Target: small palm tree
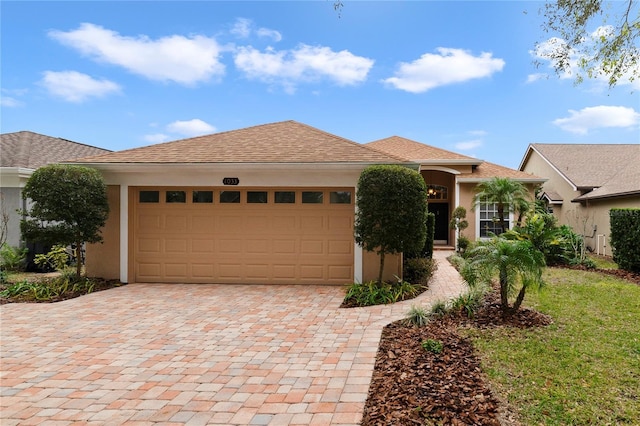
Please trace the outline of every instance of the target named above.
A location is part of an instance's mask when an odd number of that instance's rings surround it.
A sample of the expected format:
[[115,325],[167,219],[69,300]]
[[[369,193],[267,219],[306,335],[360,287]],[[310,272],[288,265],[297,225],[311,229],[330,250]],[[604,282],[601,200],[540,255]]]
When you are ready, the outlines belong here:
[[[473,286],[479,283],[490,283],[497,273],[499,279],[501,308],[503,315],[511,315],[519,309],[524,299],[527,288],[539,289],[543,286],[542,273],[545,266],[544,254],[536,249],[529,240],[507,240],[503,238],[495,237],[488,241],[479,243],[479,245],[470,251],[465,276],[466,280]],[[518,293],[511,307],[509,304],[509,298]]]
[[526,187],[521,183],[508,178],[495,177],[491,180],[479,183],[476,187],[476,193],[473,200],[473,208],[482,203],[495,203],[497,208],[498,216],[501,232],[505,232],[508,228],[506,224],[505,215],[511,212],[517,211],[522,213],[528,210],[530,205],[530,194]]

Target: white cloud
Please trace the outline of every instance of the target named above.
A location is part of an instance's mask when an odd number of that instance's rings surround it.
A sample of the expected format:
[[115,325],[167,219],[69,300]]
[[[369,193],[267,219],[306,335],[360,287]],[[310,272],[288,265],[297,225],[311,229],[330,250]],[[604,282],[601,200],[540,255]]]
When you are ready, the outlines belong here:
[[548,74],[542,73],[536,73],[532,74],[528,74],[526,82],[527,84],[532,83],[541,79],[543,79],[548,78]]
[[20,107],[24,105],[24,103],[12,97],[6,96],[0,96],[0,106],[12,108],[16,107]]
[[266,28],[259,28],[256,33],[259,37],[264,38],[269,38],[277,42],[281,41],[282,37],[281,33],[276,30],[274,30]]
[[237,18],[230,32],[237,37],[245,39],[250,37],[254,33],[260,38],[268,38],[276,42],[282,41],[282,36],[279,31],[266,28],[263,27],[256,29],[254,23],[251,19],[243,18]]
[[176,121],[167,125],[166,129],[170,132],[179,134],[191,137],[206,134],[212,133],[216,131],[215,127],[199,119],[194,119],[186,121]]
[[327,79],[339,85],[353,85],[365,81],[368,73],[373,65],[374,61],[365,57],[357,56],[345,50],[338,52],[333,52],[329,47],[312,46],[301,44],[296,49],[279,51],[270,48],[262,52],[250,46],[238,48],[235,58],[236,67],[245,73],[248,78],[270,83],[278,83],[283,85],[286,90],[293,91],[298,83]]
[[133,73],[158,81],[172,81],[180,84],[189,85],[208,80],[213,77],[221,77],[224,73],[224,66],[219,60],[221,48],[215,39],[198,35],[187,37],[179,35],[173,35],[153,40],[146,36],[128,37],[119,35],[118,33],[90,23],[83,23],[78,29],[66,32],[58,31],[50,31],[48,36],[98,61],[120,66]]
[[115,93],[119,93],[121,89],[119,85],[111,81],[103,79],[99,80],[95,79],[88,75],[74,71],[63,71],[59,72],[49,71],[45,71],[41,84],[53,95],[61,98],[67,101],[79,103],[93,97],[103,97]]
[[564,130],[573,133],[586,135],[591,129],[612,127],[627,128],[640,125],[640,113],[636,112],[633,108],[620,106],[607,106],[601,105],[593,107],[587,107],[579,111],[569,110],[570,117],[556,119],[552,123]]
[[485,136],[489,133],[487,131],[483,130],[470,130],[472,131],[468,131],[468,134],[475,136]]
[[161,143],[170,140],[170,138],[168,135],[161,133],[156,133],[154,134],[148,134],[143,137],[145,141],[155,144],[156,143]]
[[247,38],[251,35],[252,20],[245,18],[237,18],[230,32],[234,35],[240,38]]
[[466,151],[478,148],[483,145],[483,141],[480,139],[473,139],[475,140],[471,140],[459,142],[455,144],[455,148],[458,150]]
[[502,70],[505,64],[503,59],[493,57],[491,53],[483,52],[478,56],[474,56],[467,51],[461,49],[447,48],[436,48],[437,54],[426,53],[418,59],[409,63],[401,63],[394,76],[383,81],[398,89],[414,93],[421,93],[440,86],[464,82],[469,80],[488,77]]

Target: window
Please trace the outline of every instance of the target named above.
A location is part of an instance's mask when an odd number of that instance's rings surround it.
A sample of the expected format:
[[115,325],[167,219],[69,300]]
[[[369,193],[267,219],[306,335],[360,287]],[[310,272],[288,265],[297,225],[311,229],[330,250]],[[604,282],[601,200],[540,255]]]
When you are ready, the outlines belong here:
[[307,204],[322,204],[323,202],[323,192],[321,191],[303,191],[302,194],[302,203]]
[[333,204],[351,204],[351,191],[334,191],[330,192],[330,203]]
[[[502,233],[502,229],[499,222],[498,208],[496,203],[480,203],[479,208],[479,236],[482,238],[488,238],[493,234],[498,235]],[[505,223],[508,230],[510,226],[509,207],[505,207]]]
[[140,191],[139,194],[139,202],[142,203],[159,203],[159,191]]
[[275,203],[295,203],[295,191],[276,191],[275,194]]
[[240,191],[221,191],[220,196],[220,203],[240,203]]
[[192,202],[195,203],[213,203],[213,191],[193,191],[192,196]]
[[247,203],[267,203],[268,201],[268,192],[266,191],[248,191],[247,194]]
[[448,189],[446,186],[438,185],[427,185],[427,195],[429,199],[434,200],[448,200]]
[[166,191],[166,203],[186,203],[186,192],[184,191]]

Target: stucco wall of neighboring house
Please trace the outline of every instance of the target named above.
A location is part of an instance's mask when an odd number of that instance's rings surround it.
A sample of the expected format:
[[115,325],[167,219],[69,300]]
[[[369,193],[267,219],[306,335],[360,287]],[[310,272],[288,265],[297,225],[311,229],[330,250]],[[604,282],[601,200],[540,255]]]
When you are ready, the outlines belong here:
[[593,251],[612,256],[612,248],[610,244],[611,227],[610,226],[610,210],[613,208],[640,208],[640,197],[623,197],[608,199],[592,200],[578,207],[577,211],[579,215],[574,221],[575,224],[570,224],[577,233],[585,235],[585,245]]
[[543,192],[544,190],[557,192],[563,199],[562,205],[551,205],[554,216],[558,219],[558,224],[573,226],[579,222],[579,218],[583,216],[579,205],[570,201],[581,195],[579,191],[573,189],[572,185],[554,168],[536,152],[532,151],[528,160],[524,166],[524,172],[543,177],[548,179],[542,186]]
[[7,228],[7,237],[6,242],[9,246],[18,247],[21,243],[21,239],[20,224],[21,216],[18,211],[23,208],[21,192],[21,188],[17,187],[0,187],[0,212],[4,218],[5,213],[8,217]]
[[109,185],[107,189],[107,193],[110,210],[108,218],[105,225],[101,231],[104,241],[104,243],[88,244],[86,248],[86,272],[88,276],[99,277],[106,279],[120,279],[120,186],[116,185]]

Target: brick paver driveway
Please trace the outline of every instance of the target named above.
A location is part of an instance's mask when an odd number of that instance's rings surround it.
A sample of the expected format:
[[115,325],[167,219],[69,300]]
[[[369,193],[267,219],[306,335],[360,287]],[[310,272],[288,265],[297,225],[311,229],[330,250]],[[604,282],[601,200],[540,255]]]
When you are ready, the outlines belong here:
[[459,275],[442,261],[429,291],[416,300],[372,308],[338,309],[344,294],[342,288],[325,286],[272,286],[135,284],[54,304],[10,304],[1,306],[1,396],[0,405],[2,425],[57,424],[169,424],[284,425],[291,424],[352,425],[360,423],[382,327],[386,324],[405,315],[411,305],[423,305],[458,294],[462,288]]

